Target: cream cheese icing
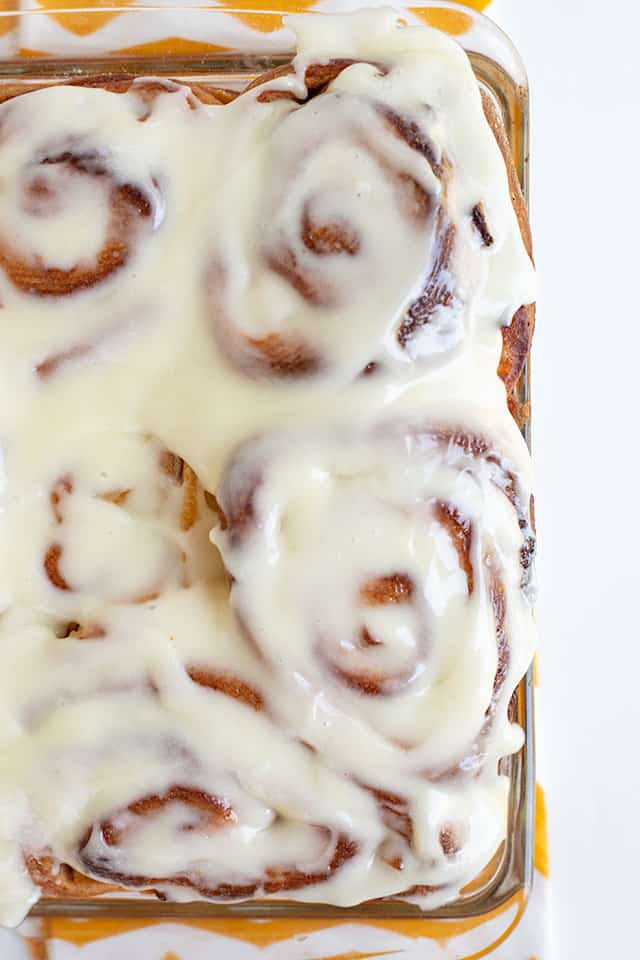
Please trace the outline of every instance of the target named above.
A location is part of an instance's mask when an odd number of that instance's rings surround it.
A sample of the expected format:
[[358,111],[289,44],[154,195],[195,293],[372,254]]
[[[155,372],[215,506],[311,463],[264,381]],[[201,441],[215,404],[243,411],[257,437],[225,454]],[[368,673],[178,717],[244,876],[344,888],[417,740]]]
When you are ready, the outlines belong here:
[[[503,326],[536,289],[512,205],[502,156],[483,115],[478,87],[467,58],[454,42],[428,27],[400,27],[389,10],[334,17],[291,17],[299,48],[292,70],[247,91],[225,106],[199,103],[186,87],[164,81],[138,80],[125,92],[55,85],[0,105],[0,301],[5,319],[0,356],[2,471],[0,510],[0,922],[17,923],[39,895],[25,864],[38,856],[132,888],[154,887],[170,898],[273,896],[345,905],[406,892],[426,908],[449,900],[486,865],[505,835],[508,780],[498,774],[498,759],[520,748],[521,732],[508,717],[509,698],[532,657],[530,460],[496,374]],[[310,66],[351,59],[319,95],[306,101]],[[491,242],[474,226],[473,209],[479,205]]]

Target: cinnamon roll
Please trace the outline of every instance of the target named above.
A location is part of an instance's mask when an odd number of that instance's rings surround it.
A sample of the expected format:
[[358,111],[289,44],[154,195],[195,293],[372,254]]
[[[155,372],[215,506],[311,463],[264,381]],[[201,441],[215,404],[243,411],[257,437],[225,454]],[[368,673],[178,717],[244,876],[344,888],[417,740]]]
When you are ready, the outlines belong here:
[[121,435],[101,434],[84,437],[81,449],[58,456],[59,472],[48,484],[48,508],[43,508],[39,540],[42,545],[41,577],[38,586],[39,603],[60,618],[60,629],[76,638],[93,639],[103,635],[99,617],[114,604],[143,604],[153,601],[166,590],[185,589],[198,580],[208,579],[218,567],[207,546],[207,532],[215,518],[192,467],[151,437],[137,434]]
[[[253,378],[294,379],[312,377],[344,382],[370,372],[418,375],[425,364],[449,362],[471,341],[499,335],[500,322],[510,331],[512,318],[532,289],[520,280],[529,273],[519,231],[526,229],[526,214],[519,186],[497,199],[486,197],[476,172],[466,169],[460,147],[470,125],[486,122],[477,90],[475,116],[444,113],[438,89],[421,88],[401,84],[393,57],[378,62],[339,58],[321,64],[297,63],[297,74],[282,68],[253,83],[237,103],[252,102],[257,123],[270,124],[254,160],[238,169],[239,189],[252,191],[256,199],[242,211],[235,209],[216,224],[224,243],[215,243],[206,281],[213,328],[219,346],[229,361]],[[510,391],[520,372],[531,333],[516,322],[513,336],[506,332],[500,373]],[[502,148],[492,101],[484,97],[486,116]],[[518,281],[505,284],[504,267],[517,261]],[[512,185],[518,184],[509,151],[502,155]],[[494,275],[501,278],[499,298],[495,297]],[[256,168],[269,170],[268,177],[257,178]]]
[[[22,149],[15,151],[13,168],[4,181],[5,189],[16,202],[15,212],[3,201],[0,228],[0,265],[14,285],[24,292],[44,296],[62,296],[100,284],[127,262],[142,233],[151,231],[162,218],[162,203],[157,181],[151,173],[141,187],[111,172],[116,158],[102,145],[94,147],[82,130],[51,143],[30,144],[24,134],[23,119],[16,116],[21,110],[6,118],[3,127],[5,137],[14,136]],[[98,227],[88,261],[85,251],[80,249],[70,255],[46,240],[73,223],[74,217],[90,200],[92,193]]]
[[[132,888],[143,886],[190,888],[205,898],[219,901],[243,899],[252,896],[265,896],[299,890],[328,882],[357,852],[357,844],[344,834],[334,835],[329,829],[312,826],[299,831],[303,836],[295,836],[295,829],[273,826],[272,831],[279,843],[289,847],[297,839],[300,846],[312,849],[311,858],[306,864],[300,854],[287,860],[270,864],[257,877],[247,876],[238,871],[236,876],[219,883],[207,879],[206,872],[174,873],[159,877],[125,874],[119,868],[129,834],[137,830],[144,831],[148,815],[157,831],[157,820],[163,816],[169,818],[175,807],[181,809],[184,819],[176,824],[174,816],[171,827],[190,834],[199,831],[216,834],[240,832],[238,815],[224,798],[209,795],[202,790],[177,785],[171,787],[162,795],[146,796],[129,805],[126,810],[90,829],[80,844],[79,857],[85,869],[92,875]],[[122,826],[115,826],[118,820],[123,822]]]
[[[528,501],[514,466],[483,437],[449,428],[421,426],[380,428],[368,436],[272,436],[246,445],[233,458],[218,490],[221,524],[213,535],[231,579],[231,604],[268,664],[302,680],[310,698],[319,690],[347,716],[359,715],[389,740],[417,754],[424,767],[445,752],[446,742],[472,743],[501,704],[504,712],[512,691],[503,689],[512,672],[509,633],[530,618],[528,595],[534,542]],[[468,703],[468,727],[455,712],[448,730],[444,702]],[[440,717],[438,725],[422,721],[421,711]],[[287,641],[290,630],[298,638],[293,649]],[[394,698],[400,698],[404,710],[395,711]]]
[[[366,830],[364,838],[325,803],[307,803],[296,778],[314,776],[314,762],[303,745],[288,740],[268,716],[264,699],[243,675],[221,679],[214,667],[185,668],[170,650],[175,644],[187,663],[194,645],[200,656],[233,652],[235,669],[252,673],[248,655],[243,669],[242,643],[220,607],[222,595],[210,587],[214,600],[203,591],[177,606],[167,597],[154,641],[159,648],[151,657],[142,638],[131,635],[131,628],[144,629],[145,619],[134,610],[132,620],[117,616],[110,637],[99,645],[82,646],[75,654],[84,666],[73,687],[65,686],[64,652],[51,643],[41,651],[41,663],[49,665],[49,683],[59,687],[55,702],[43,703],[28,719],[33,737],[47,742],[55,755],[60,785],[49,789],[49,799],[60,794],[79,768],[85,771],[85,781],[74,789],[75,803],[84,809],[68,824],[66,841],[54,852],[31,841],[25,852],[26,867],[45,892],[71,896],[92,895],[122,888],[141,889],[161,897],[195,896],[224,901],[312,890],[328,882],[356,858],[362,871],[373,849]],[[90,779],[109,769],[113,776],[100,803],[101,815],[95,820]],[[236,729],[257,741],[244,760],[235,751],[229,732]],[[120,687],[105,684],[105,675],[113,676],[107,645],[111,645],[123,662]],[[277,751],[278,772],[256,774],[256,759],[266,747],[266,757]],[[87,725],[83,734],[63,741],[70,724],[81,715]],[[179,618],[188,611],[199,613],[195,639]],[[318,772],[319,782],[335,780],[340,797],[341,778]],[[29,685],[35,697],[44,685],[35,678]],[[170,623],[173,635],[169,644],[160,631]],[[46,762],[40,775],[44,781],[49,772]],[[144,684],[144,669],[154,671]],[[265,787],[272,803],[265,803]]]
[[[368,436],[272,436],[246,445],[232,460],[217,492],[222,522],[214,536],[231,579],[231,604],[264,660],[289,692],[280,701],[280,721],[328,761],[346,770],[376,797],[403,864],[416,860],[416,836],[426,829],[415,806],[421,794],[437,787],[455,792],[461,780],[494,781],[497,762],[512,742],[513,732],[507,713],[509,699],[531,656],[530,581],[534,542],[528,495],[516,468],[487,438],[454,429],[421,425],[381,427]],[[449,823],[437,825],[444,838],[439,857],[464,862],[466,844],[477,842]],[[370,751],[381,759],[372,781]]]
[[[3,178],[0,193],[0,266],[14,287],[27,294],[44,297],[62,297],[102,285],[135,259],[137,253],[163,225],[167,200],[162,183],[162,167],[145,141],[146,121],[165,110],[164,101],[172,99],[172,111],[194,111],[206,104],[220,104],[234,97],[203,86],[188,87],[165,79],[88,78],[65,86],[34,90],[27,96],[15,96],[18,90],[5,90],[0,107],[0,170]],[[77,110],[67,110],[71,91],[76,90]],[[40,100],[45,103],[50,122],[43,124]],[[67,129],[61,130],[56,114],[64,115]]]

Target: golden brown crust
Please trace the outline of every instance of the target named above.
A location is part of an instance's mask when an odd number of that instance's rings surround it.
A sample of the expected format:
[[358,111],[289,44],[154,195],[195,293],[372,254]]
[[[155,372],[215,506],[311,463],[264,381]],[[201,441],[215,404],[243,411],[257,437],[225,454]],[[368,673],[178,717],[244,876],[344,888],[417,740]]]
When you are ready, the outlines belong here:
[[[518,402],[517,387],[530,349],[535,323],[535,304],[528,304],[520,307],[514,315],[511,324],[502,331],[503,344],[498,373],[505,384],[509,407],[519,425],[528,419],[529,412],[526,406]],[[481,90],[482,103],[485,116],[503,156],[507,174],[511,201],[516,215],[525,248],[533,262],[531,233],[527,209],[502,119],[492,99],[485,91]]]
[[95,880],[84,875],[66,863],[60,863],[53,857],[47,853],[38,855],[29,855],[25,857],[25,863],[31,878],[45,896],[69,898],[79,898],[99,896],[121,888],[114,885]]
[[[248,84],[244,92],[263,86],[272,80],[291,75],[295,72],[292,64],[288,64],[275,68],[260,75]],[[297,100],[296,96],[292,90],[275,88],[262,91],[257,96],[258,103],[268,103],[277,100]]]
[[488,123],[495,137],[504,159],[507,173],[511,200],[515,210],[525,248],[532,259],[532,240],[527,210],[519,179],[512,156],[511,150],[502,119],[491,97],[481,89],[480,91],[484,113]]
[[[22,95],[52,86],[70,86],[101,89],[115,93],[127,93],[137,78],[131,75],[118,75],[104,74],[54,84],[42,82],[7,83],[0,87],[0,104]],[[178,81],[169,80],[165,81],[147,80],[137,84],[137,88],[143,96],[151,97],[168,90],[167,84],[179,84],[190,89],[195,98],[203,104],[223,105],[232,101],[238,94],[233,91],[200,82]]]

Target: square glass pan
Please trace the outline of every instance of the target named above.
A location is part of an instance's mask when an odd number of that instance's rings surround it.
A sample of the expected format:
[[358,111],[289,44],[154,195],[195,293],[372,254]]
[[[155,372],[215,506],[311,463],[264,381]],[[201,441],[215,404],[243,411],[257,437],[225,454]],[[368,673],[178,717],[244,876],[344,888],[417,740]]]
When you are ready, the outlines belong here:
[[[0,60],[0,93],[6,85],[54,84],[68,80],[105,75],[162,76],[180,80],[205,81],[216,86],[240,89],[259,74],[291,60],[292,36],[280,28],[286,12],[310,12],[306,3],[286,3],[288,10],[248,9],[251,5],[235,6],[117,6],[108,2],[90,9],[69,8],[64,0],[49,0],[46,10],[4,11],[0,16],[9,18],[18,39],[27,18],[73,15],[82,18],[82,34],[91,34],[93,21],[97,28],[106,12],[127,17],[127,30],[131,36],[163,36],[163,26],[173,33],[179,21],[205,40],[200,51],[174,37],[156,45],[144,44],[144,53],[133,56],[114,51],[70,59],[49,42],[47,50],[27,57],[16,38],[15,53]],[[517,690],[514,702],[515,716],[524,729],[525,743],[520,752],[501,761],[501,769],[510,780],[507,836],[496,855],[478,877],[453,902],[429,912],[398,901],[370,902],[349,908],[285,901],[253,901],[229,905],[206,902],[167,903],[136,894],[88,899],[43,898],[32,911],[33,915],[118,918],[150,917],[157,918],[293,918],[397,921],[421,918],[451,920],[478,918],[499,908],[515,897],[526,900],[533,878],[534,811],[535,786],[533,708],[533,672],[531,667]],[[525,198],[528,193],[528,148],[529,116],[527,78],[521,61],[509,38],[484,15],[455,3],[431,2],[398,8],[400,16],[410,22],[424,21],[451,33],[466,50],[479,83],[493,99],[501,114]],[[230,26],[236,16],[254,31],[240,30],[236,49],[229,49]],[[521,402],[529,402],[529,373],[527,364],[519,386]],[[217,36],[224,40],[224,50],[215,50]],[[528,443],[530,422],[522,428]],[[35,22],[31,19],[28,34],[32,35]]]

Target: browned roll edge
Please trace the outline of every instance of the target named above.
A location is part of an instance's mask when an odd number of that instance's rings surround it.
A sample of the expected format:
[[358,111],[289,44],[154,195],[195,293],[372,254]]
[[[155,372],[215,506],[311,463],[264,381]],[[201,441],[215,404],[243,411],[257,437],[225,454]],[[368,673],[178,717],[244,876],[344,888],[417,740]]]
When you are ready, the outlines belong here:
[[[515,313],[510,325],[502,330],[503,347],[497,372],[505,384],[508,406],[520,427],[529,419],[529,410],[519,402],[519,383],[530,348],[535,326],[535,304],[528,304],[520,307]],[[518,221],[523,242],[529,256],[533,263],[532,240],[527,208],[502,119],[491,97],[481,89],[481,98],[485,116],[503,156],[507,174],[511,201]]]
[[[51,83],[31,81],[20,83],[16,82],[0,85],[0,104],[22,95],[50,87],[59,86],[69,86],[95,88],[115,93],[126,93],[131,87],[134,81],[139,78],[132,75],[105,74],[96,76]],[[171,78],[162,78],[163,81],[179,84],[188,87],[197,99],[204,104],[223,105],[234,99],[238,94],[233,91],[217,87],[215,85],[201,82],[178,81]]]

